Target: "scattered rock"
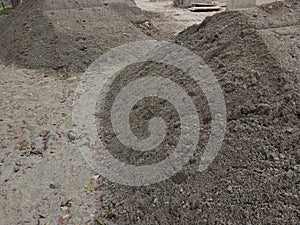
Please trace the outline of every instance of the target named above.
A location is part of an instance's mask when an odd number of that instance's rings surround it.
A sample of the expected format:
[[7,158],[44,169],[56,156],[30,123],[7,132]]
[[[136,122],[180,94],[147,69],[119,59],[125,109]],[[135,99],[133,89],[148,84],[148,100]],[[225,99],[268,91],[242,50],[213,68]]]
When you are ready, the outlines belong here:
[[158,204],[159,202],[158,198],[154,198],[153,202],[154,204]]
[[69,140],[72,141],[76,140],[76,135],[74,131],[70,130],[67,135]]
[[15,166],[14,168],[14,172],[16,172],[20,171],[20,167],[19,166]]
[[22,150],[26,150],[28,145],[28,142],[25,140],[20,143],[20,148],[18,149]]
[[58,221],[60,224],[69,224],[69,220],[71,219],[71,215],[69,214],[68,214],[64,216],[59,218]]
[[57,187],[57,186],[51,183],[49,186],[50,189],[56,189]]

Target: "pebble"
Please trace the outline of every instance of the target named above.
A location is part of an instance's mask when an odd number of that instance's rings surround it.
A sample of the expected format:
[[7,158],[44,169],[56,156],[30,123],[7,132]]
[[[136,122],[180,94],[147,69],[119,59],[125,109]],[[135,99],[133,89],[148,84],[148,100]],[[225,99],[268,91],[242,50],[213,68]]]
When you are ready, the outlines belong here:
[[256,78],[254,77],[252,77],[251,82],[252,85],[256,85],[258,82]]
[[273,160],[278,162],[280,160],[279,157],[275,156],[273,159]]
[[70,141],[74,141],[76,138],[75,132],[71,130],[70,130],[67,135]]
[[280,152],[279,157],[280,159],[284,159],[286,157],[281,153]]
[[54,184],[50,184],[49,187],[51,189],[56,189],[57,188]]
[[14,172],[16,172],[20,171],[20,167],[16,166],[14,168]]
[[67,211],[69,208],[66,206],[64,206],[60,208],[64,211]]

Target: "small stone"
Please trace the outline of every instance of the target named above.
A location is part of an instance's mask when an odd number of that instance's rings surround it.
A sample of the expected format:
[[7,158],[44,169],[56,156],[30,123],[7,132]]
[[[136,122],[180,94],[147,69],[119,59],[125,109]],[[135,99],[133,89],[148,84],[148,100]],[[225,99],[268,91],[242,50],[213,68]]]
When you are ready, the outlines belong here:
[[272,160],[273,160],[277,157],[275,153],[273,152],[271,153],[270,153],[268,158]]
[[76,136],[74,132],[75,131],[70,130],[67,135],[70,141],[72,141],[76,140]]
[[45,130],[41,132],[39,136],[42,138],[44,139],[42,140],[47,139],[48,135],[49,137],[50,131],[46,130]]
[[273,159],[275,159],[273,160],[278,162],[280,160],[279,157],[275,156]]
[[52,154],[57,152],[57,148],[56,147],[52,147],[50,151],[51,154],[52,152]]
[[66,206],[64,206],[60,208],[64,211],[67,211],[69,208]]
[[14,172],[16,172],[20,171],[20,167],[16,166],[14,168]]
[[293,168],[296,172],[300,172],[300,166],[299,165],[295,165]]
[[228,186],[227,190],[230,192],[232,192],[233,189],[232,186]]
[[254,77],[251,78],[251,83],[252,85],[256,85],[258,82],[256,78]]
[[49,185],[50,189],[56,189],[57,187],[53,184],[51,184]]
[[28,142],[25,140],[20,143],[20,148],[18,149],[22,150],[26,150],[28,145]]
[[159,203],[158,197],[157,199],[156,197],[153,201],[154,205],[155,204]]
[[58,221],[60,224],[69,224],[69,221],[71,217],[72,216],[68,214],[64,216],[59,218]]
[[139,217],[141,217],[145,214],[140,210],[137,210],[136,213]]
[[281,153],[280,152],[279,157],[280,159],[284,159],[286,157]]

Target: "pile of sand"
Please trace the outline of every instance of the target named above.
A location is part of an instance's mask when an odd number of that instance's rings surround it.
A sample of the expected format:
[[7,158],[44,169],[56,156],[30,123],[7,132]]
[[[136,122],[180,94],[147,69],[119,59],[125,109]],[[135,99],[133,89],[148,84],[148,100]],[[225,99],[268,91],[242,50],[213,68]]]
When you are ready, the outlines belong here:
[[[202,24],[192,26],[178,35],[176,42],[188,48],[201,56],[213,71],[223,90],[228,111],[227,132],[223,146],[216,159],[207,171],[201,173],[197,172],[200,158],[210,133],[210,122],[206,99],[198,88],[178,70],[151,62],[133,65],[125,69],[114,82],[106,100],[106,104],[99,113],[104,121],[102,129],[103,138],[108,148],[123,161],[138,165],[158,162],[165,158],[177,144],[178,130],[180,121],[174,108],[164,100],[152,98],[146,99],[140,102],[133,108],[131,128],[137,136],[144,138],[148,136],[147,121],[156,116],[164,118],[170,130],[163,145],[157,151],[146,153],[137,153],[125,147],[114,137],[110,123],[110,108],[116,93],[129,82],[137,78],[150,75],[168,77],[184,88],[191,96],[196,105],[204,124],[197,151],[183,171],[171,179],[159,184],[141,188],[132,188],[114,185],[110,198],[100,203],[101,207],[114,212],[117,224],[134,223],[170,224],[241,224],[246,222],[253,224],[295,224],[299,219],[299,190],[295,184],[299,184],[300,160],[300,110],[299,101],[300,97],[299,86],[299,37],[300,23],[299,16],[300,8],[298,2],[290,1],[247,10],[226,12],[207,18]],[[100,216],[107,217],[106,212],[99,212]],[[118,202],[117,206],[109,203]]]
[[102,0],[103,4],[107,5],[112,9],[121,15],[125,18],[131,21],[132,23],[137,24],[143,23],[149,20],[149,19],[139,7],[137,7],[134,1],[135,0]]
[[[109,49],[131,41],[144,39],[145,35],[132,24],[131,21],[143,21],[145,18],[132,1],[125,1],[118,3],[93,0],[90,1],[86,0],[82,1],[72,0],[67,1],[49,0],[27,0],[15,11],[4,19],[0,21],[1,32],[0,43],[1,50],[0,55],[1,60],[8,64],[16,64],[33,68],[47,67],[55,69],[65,67],[75,70],[83,70],[99,56]],[[112,9],[115,4],[119,6],[116,10]],[[122,8],[122,16],[117,12]]]
[[[177,43],[181,43],[202,57],[209,65],[222,86],[227,97],[227,106],[229,110],[229,119],[233,119],[245,117],[254,114],[260,114],[259,105],[264,103],[269,105],[268,115],[276,118],[281,115],[281,111],[285,108],[289,108],[288,112],[284,113],[283,117],[293,117],[292,121],[297,121],[297,114],[293,105],[288,101],[296,102],[299,96],[296,90],[298,84],[299,62],[299,32],[300,28],[299,11],[299,4],[293,0],[291,3],[275,3],[283,6],[279,9],[274,9],[269,12],[265,11],[266,7],[270,9],[272,5],[242,11],[228,12],[222,13],[212,17],[207,18],[202,24],[193,26],[180,33],[176,39]],[[290,96],[289,101],[285,100],[286,96]],[[289,91],[292,96],[288,95]]]

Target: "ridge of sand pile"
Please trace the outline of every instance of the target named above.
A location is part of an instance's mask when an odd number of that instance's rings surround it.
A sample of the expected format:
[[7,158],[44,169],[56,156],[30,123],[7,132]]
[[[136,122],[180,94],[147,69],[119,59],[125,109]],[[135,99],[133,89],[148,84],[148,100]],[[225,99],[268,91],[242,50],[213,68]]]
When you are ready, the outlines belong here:
[[133,23],[142,23],[148,20],[148,17],[144,14],[142,10],[136,6],[134,0],[97,0],[99,1],[91,0],[92,1],[85,0],[79,1],[81,0],[74,0],[63,2],[59,4],[57,4],[57,0],[49,0],[45,2],[46,6],[45,8],[49,10],[64,9],[85,8],[99,7],[102,4],[109,7],[110,8],[114,11],[118,13],[126,19],[132,22]]
[[[274,104],[268,111],[274,113],[279,116],[280,112],[274,112],[283,110],[282,104],[289,108],[294,107],[289,103],[299,101],[299,94],[295,91],[298,87],[299,81],[297,76],[299,72],[299,43],[300,19],[299,15],[300,7],[297,2],[293,1],[290,3],[275,3],[290,6],[268,12],[262,7],[241,11],[227,12],[211,17],[207,18],[202,24],[193,26],[180,33],[176,39],[177,43],[181,43],[204,58],[214,72],[220,83],[224,85],[224,92],[231,98],[227,107],[232,111],[228,112],[231,120],[239,116],[240,109],[245,107],[249,109],[244,115],[254,113],[259,104],[268,104],[269,99],[272,99]],[[294,92],[288,102],[282,97],[289,92]],[[282,101],[277,101],[273,98],[280,98]]]
[[47,0],[27,0],[14,12],[1,21],[1,34],[0,38],[1,48],[0,56],[5,63],[12,64],[16,64],[33,68],[47,67],[56,69],[63,67],[67,67],[73,70],[83,70],[99,56],[109,49],[131,41],[141,40],[145,38],[144,34],[131,24],[131,22],[120,15],[109,7],[96,0],[91,0],[79,1],[73,0],[69,1]]
[[102,0],[103,4],[110,6],[112,9],[130,21],[135,24],[139,24],[148,21],[149,19],[143,12],[136,4],[134,1],[135,0]]
[[[136,78],[150,75],[167,77],[174,80],[190,94],[203,120],[204,129],[201,131],[199,145],[194,156],[182,171],[172,178],[159,184],[141,188],[133,188],[113,185],[110,196],[99,203],[101,208],[105,208],[109,212],[113,211],[118,224],[138,223],[177,224],[242,224],[246,221],[250,224],[296,224],[299,220],[299,196],[300,148],[300,133],[299,82],[298,78],[299,68],[297,64],[299,48],[299,5],[295,1],[282,3],[281,7],[268,11],[263,7],[248,10],[224,12],[206,19],[202,24],[193,26],[180,33],[176,41],[200,55],[213,71],[223,90],[228,111],[227,130],[223,146],[217,157],[209,169],[201,173],[197,172],[202,153],[210,133],[209,111],[205,109],[207,102],[197,87],[178,70],[151,62],[133,65],[125,69],[114,82],[103,109],[99,107],[101,117],[104,121],[99,130],[104,129],[102,138],[111,152],[126,162],[139,165],[158,162],[167,157],[177,144],[179,121],[178,115],[168,103],[159,99],[147,99],[140,102],[133,108],[131,128],[135,134],[141,137],[147,137],[147,122],[153,117],[163,117],[171,132],[167,134],[162,148],[142,155],[126,148],[115,139],[110,124],[110,107],[118,90]],[[100,212],[100,217],[107,218],[106,212]],[[118,206],[112,206],[110,202],[117,202]],[[158,199],[154,204],[153,198]],[[215,192],[217,186],[220,190]]]

